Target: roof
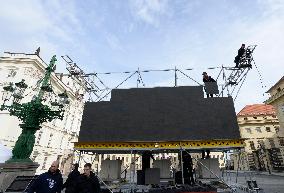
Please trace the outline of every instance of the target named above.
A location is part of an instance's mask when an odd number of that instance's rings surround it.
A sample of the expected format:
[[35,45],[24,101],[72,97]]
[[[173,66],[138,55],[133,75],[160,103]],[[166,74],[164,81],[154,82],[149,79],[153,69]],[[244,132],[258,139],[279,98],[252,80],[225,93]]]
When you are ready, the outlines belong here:
[[238,116],[253,115],[276,115],[275,109],[272,105],[262,104],[254,104],[252,105],[246,105],[238,114]]
[[284,75],[280,80],[269,89],[266,93],[268,93],[282,81],[284,81]]

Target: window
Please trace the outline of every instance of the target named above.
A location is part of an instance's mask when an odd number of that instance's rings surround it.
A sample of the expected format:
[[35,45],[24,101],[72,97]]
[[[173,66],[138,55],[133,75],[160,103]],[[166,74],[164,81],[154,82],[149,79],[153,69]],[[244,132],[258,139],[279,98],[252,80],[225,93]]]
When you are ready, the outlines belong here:
[[247,116],[246,118],[245,116],[244,120],[248,120]]
[[38,146],[43,132],[41,131],[39,131],[38,137],[36,143]]
[[268,132],[272,132],[271,131],[270,127],[266,127],[266,131]]
[[257,117],[254,117],[252,118],[257,119]]
[[249,141],[249,143],[251,150],[255,150],[255,146],[253,141]]
[[52,140],[53,134],[50,134],[50,137],[48,142],[47,147],[51,147],[50,146]]
[[42,169],[43,171],[45,169],[46,165],[47,157],[45,157],[43,162]]
[[261,128],[259,127],[257,127],[256,130],[258,133],[262,133]]
[[271,147],[271,148],[275,148],[275,144],[273,139],[268,139],[269,143]]
[[126,156],[126,162],[130,161],[129,160],[128,156],[127,158]]
[[260,148],[264,148],[265,150],[265,144],[263,140],[258,140],[258,147]]
[[250,135],[252,133],[251,128],[245,128],[245,129]]
[[278,133],[279,131],[279,127],[277,125],[275,128],[275,132]]
[[115,160],[116,158],[116,156],[114,154],[112,157],[112,160]]
[[284,138],[279,138],[279,144],[280,146],[284,146]]

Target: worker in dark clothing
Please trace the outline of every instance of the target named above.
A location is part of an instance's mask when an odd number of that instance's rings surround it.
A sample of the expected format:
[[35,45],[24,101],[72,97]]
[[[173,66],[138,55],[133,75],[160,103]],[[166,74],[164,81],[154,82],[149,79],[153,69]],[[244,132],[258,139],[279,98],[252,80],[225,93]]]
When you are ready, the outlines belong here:
[[210,150],[206,150],[206,159],[210,159]]
[[63,180],[62,176],[59,170],[58,169],[59,165],[58,161],[54,161],[48,171],[48,172],[41,174],[35,181],[28,190],[28,193],[60,193],[62,188]]
[[151,151],[144,151],[142,154],[142,170],[144,171],[148,168],[150,168],[151,157],[154,161],[153,153],[152,155]]
[[[207,76],[209,75],[205,72],[202,73],[203,77],[203,81],[204,83],[207,82],[216,82],[211,76]],[[213,97],[213,94],[207,94],[207,98],[208,98],[210,97],[208,96]]]
[[72,172],[70,172],[66,181],[63,185],[63,189],[66,188],[65,193],[76,193],[75,190],[75,185],[80,175],[80,172],[78,170],[79,165],[80,164],[76,163],[73,165],[73,169]]
[[188,152],[184,151],[182,153],[182,162],[180,159],[180,163],[182,164],[183,173],[184,183],[190,185],[194,185],[195,181],[193,175],[193,164],[191,155]]
[[200,159],[205,159],[205,150],[202,150],[202,158]]
[[99,181],[97,177],[91,170],[91,165],[90,163],[86,163],[84,166],[84,173],[80,175],[76,184],[75,192],[78,193],[99,193],[101,192],[100,185]]
[[187,174],[188,180],[187,178],[187,183],[185,184],[194,185],[195,183],[195,181],[193,175],[193,164],[192,159],[190,154],[188,154],[188,162],[189,163],[185,164],[185,168],[186,170],[185,174]]
[[242,44],[240,49],[238,50],[238,54],[235,58],[234,62],[236,63],[236,67],[239,67],[241,57],[244,55],[245,51],[245,44]]

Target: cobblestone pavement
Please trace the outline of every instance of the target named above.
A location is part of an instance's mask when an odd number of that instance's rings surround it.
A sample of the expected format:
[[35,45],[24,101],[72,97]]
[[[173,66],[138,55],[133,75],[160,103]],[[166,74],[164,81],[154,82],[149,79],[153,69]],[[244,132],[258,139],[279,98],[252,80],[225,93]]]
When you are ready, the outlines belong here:
[[[270,175],[265,173],[247,172],[242,172],[238,174],[237,183],[243,185],[243,186],[247,186],[246,180],[256,180],[257,183],[259,187],[263,189],[265,193],[284,193],[284,175],[282,174],[278,174],[280,175],[274,174]],[[232,184],[236,183],[236,172],[232,172],[228,173],[225,172],[223,177],[225,181]]]

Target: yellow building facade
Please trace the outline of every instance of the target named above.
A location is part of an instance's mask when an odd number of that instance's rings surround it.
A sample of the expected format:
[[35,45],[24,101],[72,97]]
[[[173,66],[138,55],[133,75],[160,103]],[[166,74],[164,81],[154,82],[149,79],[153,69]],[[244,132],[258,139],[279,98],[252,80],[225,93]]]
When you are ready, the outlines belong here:
[[279,120],[280,128],[279,134],[283,137],[284,137],[284,76],[266,92],[270,94],[270,98],[264,102],[267,104],[273,105],[276,111],[277,116]]
[[[284,158],[282,152],[284,145],[284,140],[276,113],[275,109],[272,105],[260,104],[256,104],[252,105],[247,105],[238,113],[237,118],[240,130],[241,138],[245,139],[245,147],[243,151],[237,155],[235,155],[236,158],[234,162],[235,168],[239,165],[239,169],[244,170],[251,170],[276,171],[284,169]],[[238,162],[238,157],[240,159]]]

